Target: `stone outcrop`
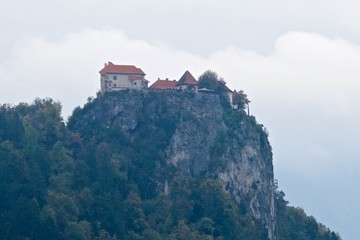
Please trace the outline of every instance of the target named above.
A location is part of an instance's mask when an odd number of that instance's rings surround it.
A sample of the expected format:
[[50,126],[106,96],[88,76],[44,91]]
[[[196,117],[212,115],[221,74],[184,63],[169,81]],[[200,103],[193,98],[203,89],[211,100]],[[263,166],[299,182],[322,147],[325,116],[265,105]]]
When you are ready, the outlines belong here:
[[161,122],[165,127],[166,133],[169,137],[164,150],[165,163],[158,164],[158,174],[155,176],[159,190],[166,193],[174,175],[179,175],[218,179],[222,183],[224,188],[236,203],[265,225],[270,239],[275,239],[274,183],[271,146],[268,141],[266,132],[261,125],[257,124],[253,116],[247,116],[245,112],[232,110],[225,98],[215,94],[170,91],[132,90],[127,90],[103,95],[95,99],[91,105],[92,109],[88,112],[94,122],[101,122],[104,128],[111,126],[118,126],[124,136],[131,140],[136,137],[138,127],[142,124],[149,124],[149,128],[156,130],[159,126],[153,122]]

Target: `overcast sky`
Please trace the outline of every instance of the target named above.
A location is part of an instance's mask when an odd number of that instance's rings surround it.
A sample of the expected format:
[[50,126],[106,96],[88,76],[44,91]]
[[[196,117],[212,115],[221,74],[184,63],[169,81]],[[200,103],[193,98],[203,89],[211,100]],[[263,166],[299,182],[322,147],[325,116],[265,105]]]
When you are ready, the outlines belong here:
[[99,71],[108,60],[116,64],[134,64],[147,74],[146,78],[152,82],[158,78],[179,79],[187,69],[196,77],[208,69],[214,70],[225,79],[231,89],[243,89],[251,101],[251,113],[269,130],[274,156],[275,177],[279,180],[279,185],[292,205],[303,207],[307,213],[334,230],[339,232],[344,240],[360,240],[360,30],[360,0],[259,0],[248,1],[238,0],[208,1],[182,0],[135,0],[129,1],[101,0],[54,1],[36,0],[0,0],[0,103],[30,102],[36,97],[49,97],[62,102],[64,118],[70,115],[74,107],[84,104],[88,96],[94,96],[99,88]]

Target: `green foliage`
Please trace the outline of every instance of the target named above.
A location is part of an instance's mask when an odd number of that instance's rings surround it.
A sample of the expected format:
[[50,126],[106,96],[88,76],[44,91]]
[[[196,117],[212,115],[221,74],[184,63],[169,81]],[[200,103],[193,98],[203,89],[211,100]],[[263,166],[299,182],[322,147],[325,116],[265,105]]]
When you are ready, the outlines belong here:
[[219,81],[220,79],[217,73],[213,71],[209,70],[207,70],[200,76],[198,80],[199,84],[199,88],[205,88],[213,90],[215,90],[217,89],[219,85]]
[[217,93],[222,93],[227,89],[226,84],[223,78],[219,77],[219,75],[215,72],[210,70],[206,70],[198,79],[198,83],[199,83],[198,87],[201,88],[206,88],[214,91]]
[[248,100],[247,96],[244,92],[243,90],[237,91],[235,90],[233,93],[232,104],[236,106],[237,109],[239,109],[243,110],[247,108],[249,103],[250,103],[250,100]]

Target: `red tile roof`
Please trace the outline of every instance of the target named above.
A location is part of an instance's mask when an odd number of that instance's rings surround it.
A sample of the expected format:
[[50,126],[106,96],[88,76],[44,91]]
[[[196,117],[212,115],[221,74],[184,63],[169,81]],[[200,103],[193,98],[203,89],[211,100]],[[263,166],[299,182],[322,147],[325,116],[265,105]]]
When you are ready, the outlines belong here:
[[196,80],[189,71],[186,71],[177,83],[176,85],[178,86],[183,85],[196,85],[199,83]]
[[149,88],[152,89],[176,89],[176,87],[177,81],[173,80],[162,80],[158,79],[157,81],[152,84]]
[[126,74],[141,75],[145,75],[145,74],[141,69],[136,67],[133,65],[115,65],[111,62],[108,62],[105,67],[101,70],[98,72],[102,75],[105,75],[109,73],[122,74]]

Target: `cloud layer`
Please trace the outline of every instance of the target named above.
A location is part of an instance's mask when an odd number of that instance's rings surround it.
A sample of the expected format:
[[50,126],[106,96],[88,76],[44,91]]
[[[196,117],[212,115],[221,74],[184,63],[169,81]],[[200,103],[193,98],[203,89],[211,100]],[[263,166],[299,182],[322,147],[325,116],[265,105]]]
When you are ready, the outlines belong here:
[[[209,68],[223,76],[231,89],[243,89],[252,101],[251,112],[268,128],[274,151],[274,159],[276,175],[291,202],[303,207],[322,221],[335,229],[347,229],[352,236],[360,236],[359,230],[354,225],[360,218],[360,210],[357,205],[360,200],[360,193],[353,190],[360,188],[359,170],[360,146],[360,46],[338,38],[329,38],[316,34],[300,32],[290,32],[279,37],[276,41],[271,54],[264,55],[234,47],[230,47],[213,53],[207,57],[202,57],[161,44],[152,44],[145,41],[129,38],[123,31],[108,27],[107,29],[88,29],[68,35],[62,41],[52,41],[39,37],[30,38],[18,43],[7,59],[0,63],[0,103],[30,102],[37,97],[50,97],[63,103],[64,118],[71,114],[73,108],[84,103],[89,96],[94,96],[99,88],[99,71],[103,66],[104,62],[111,61],[117,64],[133,64],[143,69],[152,83],[157,77],[177,79],[188,69],[196,77]],[[353,220],[353,225],[347,222],[349,218]],[[307,198],[309,194],[313,197]]]

